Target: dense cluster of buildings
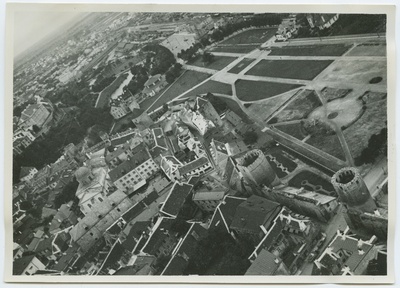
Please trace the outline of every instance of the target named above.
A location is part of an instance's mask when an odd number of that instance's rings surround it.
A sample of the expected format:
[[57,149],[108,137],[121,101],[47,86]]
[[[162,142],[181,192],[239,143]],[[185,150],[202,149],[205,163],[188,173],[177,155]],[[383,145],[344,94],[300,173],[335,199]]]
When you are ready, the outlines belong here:
[[[298,275],[310,267],[314,275],[357,275],[369,273],[371,264],[386,256],[386,243],[388,224],[387,206],[380,202],[380,194],[373,198],[357,168],[348,167],[319,171],[275,143],[280,141],[277,133],[262,145],[255,143],[251,144],[242,136],[253,126],[229,109],[220,114],[206,97],[196,96],[169,102],[158,117],[152,117],[140,107],[140,101],[155,95],[166,86],[165,75],[157,74],[148,79],[141,94],[124,99],[120,95],[110,101],[110,113],[116,121],[130,114],[135,127],[113,135],[100,130],[98,134],[100,140],[94,146],[84,140],[77,144],[69,143],[58,160],[44,167],[21,167],[19,183],[13,186],[13,275],[190,275],[194,263],[214,248],[204,246],[205,240],[216,232],[226,236],[234,243],[245,243],[251,250],[242,262],[247,264],[242,275]],[[218,18],[199,16],[181,23],[165,26],[166,16],[160,13],[158,26],[146,24],[154,20],[150,14],[143,13],[138,16],[139,25],[128,29],[128,33],[162,33],[162,44],[176,54],[213,29],[235,20],[230,17]],[[36,103],[28,106],[15,121],[14,138],[14,154],[20,154],[36,139],[46,134],[51,128],[68,119],[68,112],[39,97]],[[299,186],[289,182],[304,171],[315,172],[319,180],[305,177]],[[321,14],[321,20],[309,19],[311,25],[327,27],[334,19]],[[121,56],[136,46],[125,42],[116,46],[116,54]],[[292,22],[278,32],[286,38],[297,28]],[[133,18],[129,14],[122,21],[115,19],[109,24],[115,29]],[[338,229],[337,222],[343,212],[346,229]],[[61,82],[69,82],[68,73],[59,77]],[[185,19],[185,13],[180,13],[176,18]],[[261,131],[253,129],[259,137]]]
[[[377,243],[387,236],[387,212],[375,203],[358,172],[353,168],[344,168],[334,175],[331,182],[337,194],[328,194],[320,189],[290,187],[285,177],[278,177],[277,169],[261,149],[248,148],[245,144],[239,149],[232,142],[227,123],[231,116],[221,117],[208,100],[196,96],[171,105],[168,110],[158,121],[114,135],[101,134],[101,142],[91,147],[69,144],[58,161],[39,170],[34,167],[24,167],[21,172],[21,179],[14,192],[14,274],[37,274],[134,275],[180,275],[186,273],[199,241],[218,230],[228,234],[236,241],[246,241],[255,249],[248,257],[249,264],[246,275],[292,275],[301,272],[305,262],[315,266],[315,273],[328,274],[364,274],[369,262],[386,253]],[[333,219],[340,204],[345,207],[345,216],[349,227],[344,231],[338,231],[332,239],[327,239],[323,227]],[[30,198],[35,204],[38,198],[48,198],[40,209],[43,218],[50,222],[31,225],[39,221],[21,206]],[[54,201],[61,194],[66,192],[65,187],[75,181],[75,201],[69,201],[56,208]],[[225,127],[216,134],[215,127]]]

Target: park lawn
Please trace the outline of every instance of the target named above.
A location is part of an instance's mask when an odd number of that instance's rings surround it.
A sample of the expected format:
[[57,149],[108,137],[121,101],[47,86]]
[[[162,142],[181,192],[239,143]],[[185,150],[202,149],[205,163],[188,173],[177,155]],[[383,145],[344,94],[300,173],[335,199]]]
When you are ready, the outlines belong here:
[[247,58],[245,58],[242,60],[235,66],[228,71],[230,73],[234,73],[236,74],[240,72],[255,60],[256,59]]
[[[149,98],[142,102],[143,103],[149,99],[152,99],[150,105],[147,106],[152,110],[156,109],[166,103],[172,100],[186,91],[197,85],[205,80],[211,76],[208,74],[195,71],[186,70],[174,83],[167,88],[161,98],[157,99],[161,95],[159,94]],[[148,107],[144,108],[141,106],[144,110]]]
[[260,81],[242,80],[240,79],[235,82],[237,96],[240,100],[245,101],[256,101],[269,98],[289,91],[303,86],[301,85],[270,82]]
[[375,102],[368,105],[362,116],[354,123],[343,131],[344,136],[351,152],[353,159],[359,157],[364,149],[368,146],[368,141],[372,135],[380,133],[381,130],[386,127],[387,115],[387,103],[386,99],[381,101]]
[[235,53],[241,53],[246,54],[250,52],[259,47],[259,44],[255,45],[253,44],[249,44],[251,45],[231,45],[217,46],[213,48],[210,49],[210,52],[216,52]]
[[214,58],[212,62],[207,64],[203,63],[201,57],[199,57],[193,62],[187,64],[192,65],[194,66],[208,68],[208,69],[221,70],[231,63],[232,62],[237,59],[236,57],[220,56],[214,56]]
[[300,140],[303,140],[307,135],[307,134],[304,130],[301,123],[300,122],[298,123],[288,123],[277,125],[274,126],[274,127],[283,132],[296,138]]
[[308,144],[337,158],[341,160],[346,161],[345,155],[342,148],[340,141],[337,135],[335,134],[333,135],[314,135],[309,138],[306,142]]
[[256,118],[262,122],[266,122],[276,111],[286,103],[293,97],[294,97],[295,93],[286,93],[278,97],[271,99],[266,99],[261,101],[255,102],[252,103],[254,104],[243,104],[246,108],[248,114],[251,115]]
[[215,93],[227,95],[232,95],[232,88],[230,84],[228,84],[212,80],[208,80],[208,81],[204,83],[198,87],[186,93],[181,97],[184,97],[195,96],[210,93]]
[[268,55],[279,56],[341,56],[352,47],[352,45],[338,44],[334,44],[330,45],[315,45],[293,46],[288,46],[277,48],[279,47],[273,47],[271,53]]
[[260,43],[259,44],[266,42],[269,39],[274,36],[277,30],[277,28],[260,28],[258,29],[253,29],[244,31],[225,40],[220,43],[221,44],[233,44],[231,45],[240,44]]
[[307,188],[307,185],[303,185],[301,181],[306,180],[309,181],[307,182],[315,186],[320,186],[325,190],[330,192],[331,194],[335,194],[335,190],[332,184],[331,183],[320,176],[312,172],[307,170],[303,170],[290,179],[288,184],[293,187],[300,188],[302,187]]
[[267,60],[263,59],[246,73],[246,75],[250,75],[270,77],[285,78],[291,79],[312,80],[334,61],[330,60]]
[[311,112],[318,107],[322,105],[320,100],[313,90],[304,90],[288,104],[285,108],[272,118],[269,121],[270,124],[284,122],[288,121],[305,119],[308,115]]
[[386,56],[386,50],[387,48],[385,43],[366,43],[362,44],[359,44],[348,53],[349,56]]

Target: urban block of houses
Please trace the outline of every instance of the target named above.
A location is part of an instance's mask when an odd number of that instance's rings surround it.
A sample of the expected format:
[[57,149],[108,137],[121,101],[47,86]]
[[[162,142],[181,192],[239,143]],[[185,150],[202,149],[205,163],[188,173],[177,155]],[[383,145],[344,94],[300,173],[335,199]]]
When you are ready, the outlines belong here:
[[190,219],[196,212],[195,206],[192,201],[193,189],[193,185],[187,184],[188,183],[175,182],[170,191],[166,199],[160,209],[160,212],[168,217],[175,218],[179,217],[181,218]]
[[29,182],[34,176],[38,171],[35,167],[21,167],[20,172],[20,182]]
[[126,212],[135,204],[128,198],[126,194],[118,190],[104,198],[103,201],[101,201],[92,207],[91,211],[86,214],[84,218],[79,221],[69,232],[72,238],[72,242],[75,242],[81,250],[86,252],[102,237],[106,230],[116,222]]
[[149,178],[159,171],[159,167],[153,160],[150,154],[146,148],[142,143],[136,153],[131,156],[125,161],[113,169],[109,171],[109,175],[111,180],[118,189],[125,192],[133,192],[143,186]]
[[44,270],[46,266],[34,255],[29,255],[31,256],[25,256],[18,259],[13,262],[13,275],[29,275],[27,276],[33,275],[39,270]]
[[314,262],[318,270],[325,275],[364,275],[370,261],[376,259],[380,250],[382,250],[382,246],[376,245],[377,237],[373,235],[369,240],[363,240],[355,235],[353,235],[348,226],[344,231],[338,230],[332,241],[330,242],[328,246]]
[[108,190],[111,185],[107,177],[107,169],[103,167],[93,168],[85,166],[81,166],[75,173],[76,180],[80,183],[78,187],[75,195],[79,200],[79,206],[83,214],[88,214],[93,208],[97,204],[101,203],[107,195]]
[[179,241],[177,245],[174,249],[172,253],[171,258],[164,269],[161,273],[161,275],[185,275],[184,273],[189,263],[190,258],[196,253],[196,248],[199,241],[207,235],[208,231],[198,223],[192,223],[188,231],[181,241]]
[[253,262],[264,249],[275,255],[278,261],[282,260],[291,275],[295,274],[302,265],[309,255],[322,236],[321,232],[321,228],[307,217],[292,212],[284,206],[279,213],[272,221],[270,228],[262,228],[264,232],[264,236],[248,259]]

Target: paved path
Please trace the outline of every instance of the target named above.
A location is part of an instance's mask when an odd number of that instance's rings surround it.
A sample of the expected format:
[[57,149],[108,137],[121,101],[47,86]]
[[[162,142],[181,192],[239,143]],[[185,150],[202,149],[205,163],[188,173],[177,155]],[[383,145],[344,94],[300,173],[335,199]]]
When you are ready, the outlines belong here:
[[211,51],[211,52],[214,56],[218,56],[235,57],[239,57],[249,54],[247,53],[241,53],[225,52],[215,52]]
[[325,37],[305,38],[301,39],[299,38],[295,39],[291,39],[290,41],[285,42],[281,42],[269,43],[269,46],[273,46],[277,47],[288,46],[311,45],[322,44],[333,44],[352,43],[350,44],[356,43],[360,43],[370,41],[380,41],[385,42],[387,37],[378,35],[374,35],[360,35],[338,36],[329,38]]
[[217,70],[204,67],[202,67],[191,65],[185,65],[184,64],[183,69],[195,71],[208,74],[214,74],[220,71]]

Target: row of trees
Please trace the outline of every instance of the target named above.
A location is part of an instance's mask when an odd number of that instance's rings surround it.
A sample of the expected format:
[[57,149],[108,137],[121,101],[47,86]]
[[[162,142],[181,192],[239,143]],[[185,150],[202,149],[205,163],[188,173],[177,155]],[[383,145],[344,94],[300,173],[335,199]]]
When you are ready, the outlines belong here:
[[150,44],[142,48],[141,53],[145,53],[146,55],[145,67],[146,67],[150,75],[162,74],[166,73],[171,66],[177,62],[172,52],[167,48],[163,46],[156,44]]
[[234,23],[230,23],[217,29],[215,29],[211,35],[211,40],[216,42],[221,40],[239,30],[248,28],[253,27],[272,26],[280,24],[283,18],[287,16],[287,14],[256,14],[251,18],[244,21]]
[[116,76],[112,75],[114,76],[106,77],[107,78],[98,77],[92,87],[92,91],[95,92],[100,92],[112,83],[116,78]]
[[170,84],[174,82],[177,77],[180,76],[180,75],[182,71],[182,65],[179,63],[175,63],[165,74],[166,77],[166,81]]

